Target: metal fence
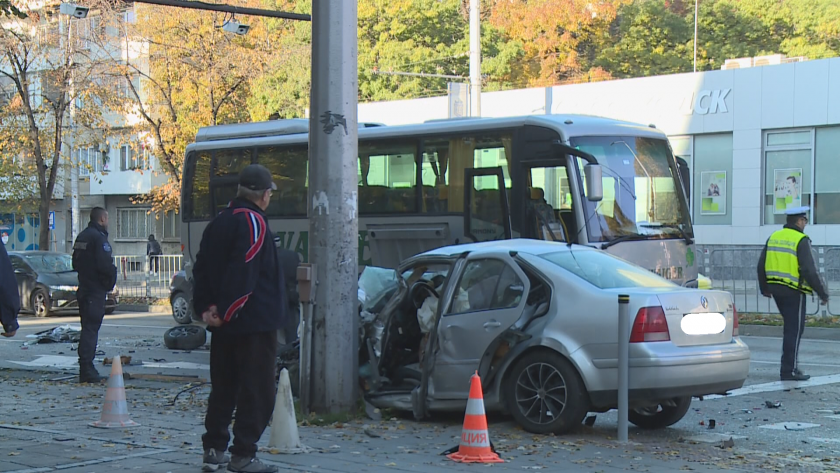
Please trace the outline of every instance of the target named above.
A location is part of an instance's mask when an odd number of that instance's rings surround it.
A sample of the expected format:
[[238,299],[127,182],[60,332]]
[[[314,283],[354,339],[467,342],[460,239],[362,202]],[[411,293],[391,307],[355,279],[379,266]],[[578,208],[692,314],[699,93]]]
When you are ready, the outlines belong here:
[[116,285],[121,299],[128,298],[169,298],[169,284],[174,274],[182,269],[182,255],[161,255],[157,256],[137,255],[118,255],[113,257],[118,272]]
[[[757,266],[763,246],[744,246],[735,248],[708,247],[699,249],[702,256],[700,267],[701,272],[711,279],[713,289],[725,290],[732,294],[738,311],[742,313],[761,313],[780,314],[778,309],[772,298],[766,298],[760,294],[757,275]],[[829,304],[825,306],[819,305],[819,299],[815,296],[806,298],[806,310],[809,315],[829,316],[840,315],[840,252],[840,247],[819,247],[812,249],[814,260],[830,296]]]

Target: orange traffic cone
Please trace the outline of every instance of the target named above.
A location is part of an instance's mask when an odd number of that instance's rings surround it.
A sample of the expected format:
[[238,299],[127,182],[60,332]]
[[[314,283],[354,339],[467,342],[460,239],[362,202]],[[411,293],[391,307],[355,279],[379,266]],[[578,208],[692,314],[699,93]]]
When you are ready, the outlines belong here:
[[114,356],[112,364],[112,370],[107,384],[105,400],[102,408],[100,420],[88,424],[93,427],[106,428],[121,428],[138,426],[140,425],[129,418],[126,399],[121,360],[119,356]]
[[470,463],[500,463],[505,462],[491,449],[483,401],[483,395],[479,376],[476,372],[471,378],[471,385],[460,443],[457,452],[449,453],[447,457],[457,462]]

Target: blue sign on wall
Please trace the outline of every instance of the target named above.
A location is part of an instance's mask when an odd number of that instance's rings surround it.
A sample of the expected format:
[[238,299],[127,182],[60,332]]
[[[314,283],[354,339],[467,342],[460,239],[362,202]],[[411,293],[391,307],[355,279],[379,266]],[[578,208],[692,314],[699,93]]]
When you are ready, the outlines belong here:
[[51,230],[55,230],[55,213],[54,211],[50,211],[48,221],[49,219],[49,229]]

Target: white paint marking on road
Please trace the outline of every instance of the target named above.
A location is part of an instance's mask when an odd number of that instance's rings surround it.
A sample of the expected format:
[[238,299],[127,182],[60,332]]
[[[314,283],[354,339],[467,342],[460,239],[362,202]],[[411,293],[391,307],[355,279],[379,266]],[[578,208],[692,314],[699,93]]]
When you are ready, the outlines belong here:
[[[742,339],[761,339],[770,340],[781,341],[782,337],[753,336],[752,336],[741,336]],[[835,344],[840,343],[840,341],[830,340],[817,339],[813,339],[807,338],[806,340],[808,344],[813,343],[826,343]],[[748,342],[748,340],[743,341]]]
[[734,440],[743,440],[749,438],[746,436],[735,435],[729,434],[711,433],[704,434],[693,436],[686,439],[686,440],[704,443],[717,443],[723,441],[729,440],[731,438]]
[[817,442],[830,443],[840,443],[840,439],[832,438],[809,438],[809,440]]
[[774,430],[781,430],[785,431],[789,430],[796,431],[803,430],[811,428],[820,427],[821,424],[804,423],[794,422],[782,422],[772,424],[760,425],[759,428],[769,429]]
[[830,415],[826,416],[823,416],[830,419],[839,420],[840,420],[840,415]]
[[704,396],[704,400],[710,400],[735,397],[740,396],[768,392],[781,391],[793,388],[802,388],[826,385],[840,383],[840,374],[827,375],[829,376],[814,377],[806,381],[797,382],[793,381],[778,381],[760,384],[746,386],[736,390],[730,391],[728,395],[716,395]]
[[209,370],[211,367],[207,364],[203,364],[188,362],[180,362],[158,363],[149,363],[143,362],[143,367],[152,368],[165,368],[188,369]]
[[[79,316],[62,316],[63,317],[37,318],[33,318],[19,319],[18,322],[21,327],[27,326],[56,324],[57,325],[79,320]],[[173,314],[169,313],[144,313],[130,313],[106,315],[105,317],[105,321],[146,318],[164,317],[171,318]]]
[[[813,363],[799,362],[798,364],[802,366],[826,367],[840,368],[840,364],[835,364]],[[778,361],[771,361],[751,360],[751,363],[764,364],[778,365],[781,363]]]
[[76,357],[72,357],[56,355],[40,355],[36,360],[27,362],[23,361],[17,361],[9,360],[9,362],[24,366],[35,367],[48,367],[71,368],[78,367],[78,360]]

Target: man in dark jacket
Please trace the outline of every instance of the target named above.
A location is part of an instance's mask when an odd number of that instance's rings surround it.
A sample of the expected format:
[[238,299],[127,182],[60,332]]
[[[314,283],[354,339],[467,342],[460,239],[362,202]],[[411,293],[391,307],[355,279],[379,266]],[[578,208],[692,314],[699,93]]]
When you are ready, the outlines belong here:
[[93,364],[98,340],[98,335],[105,313],[105,305],[107,294],[115,285],[117,278],[117,269],[113,262],[111,245],[108,241],[108,213],[104,208],[96,207],[91,210],[89,226],[78,235],[74,244],[72,260],[74,270],[78,272],[79,286],[77,292],[77,298],[79,306],[81,327],[82,327],[78,349],[80,383],[88,382],[95,383],[103,380]]
[[[203,234],[193,271],[195,285],[193,301],[195,312],[207,323],[212,334],[210,361],[211,390],[205,421],[206,432],[203,437],[205,471],[214,471],[226,463],[228,471],[243,472],[275,472],[277,468],[264,464],[256,458],[257,444],[267,426],[274,408],[275,392],[275,370],[279,329],[284,325],[287,303],[282,270],[278,262],[273,236],[266,222],[265,210],[276,187],[268,170],[260,165],[249,165],[240,172],[237,197],[208,225]],[[230,457],[224,454],[230,440],[229,427],[234,409],[236,413]]]
[[816,291],[823,305],[828,303],[829,296],[820,278],[812,256],[810,240],[803,232],[808,222],[807,214],[810,208],[806,206],[787,210],[787,225],[771,235],[762,251],[757,268],[760,291],[766,297],[773,297],[783,317],[783,341],[780,376],[782,381],[804,381],[811,377],[798,369],[798,354],[802,333],[805,327],[806,301],[805,296]]
[[149,235],[148,239],[147,248],[147,254],[150,258],[149,263],[149,273],[152,274],[152,273],[157,274],[159,271],[159,256],[163,254],[161,246],[159,242],[155,239],[154,235]]
[[19,327],[17,320],[17,316],[20,309],[20,296],[18,290],[18,285],[10,259],[4,245],[0,242],[0,323],[2,323],[3,333],[4,337],[13,337]]

